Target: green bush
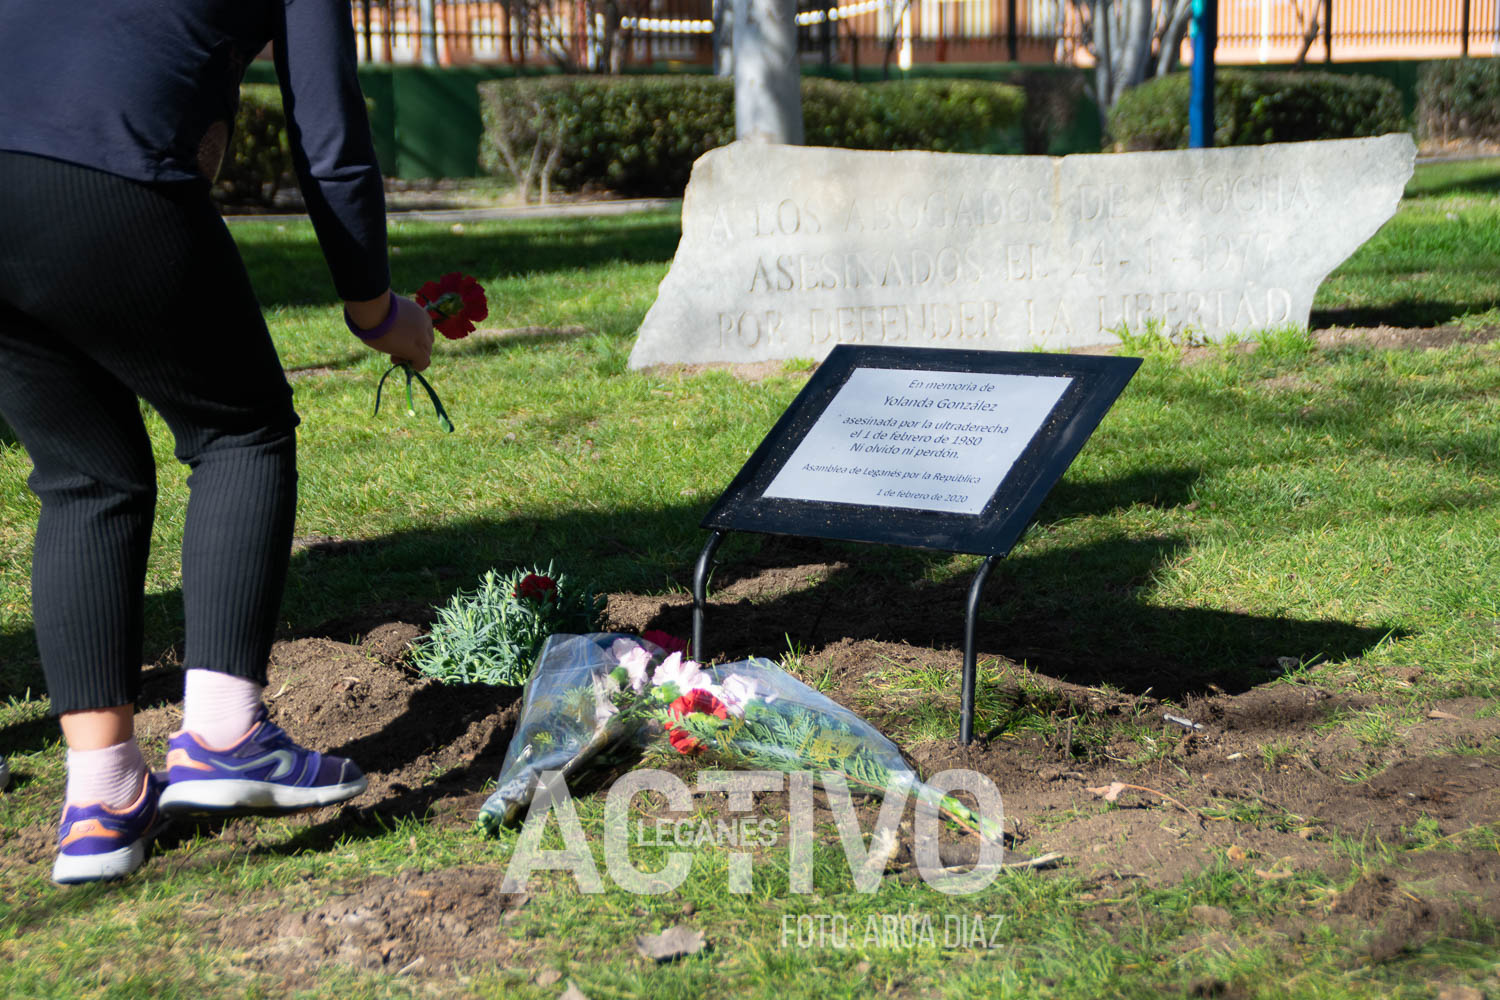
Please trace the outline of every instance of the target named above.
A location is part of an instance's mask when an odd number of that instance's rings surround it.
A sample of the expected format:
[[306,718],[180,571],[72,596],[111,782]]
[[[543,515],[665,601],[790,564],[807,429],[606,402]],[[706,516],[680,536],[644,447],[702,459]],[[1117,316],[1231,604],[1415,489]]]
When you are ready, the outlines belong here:
[[[1309,72],[1264,72],[1245,70],[1221,70],[1216,74],[1214,143],[1218,146],[1244,145],[1379,135],[1407,128],[1400,97],[1392,83],[1375,77]],[[1189,73],[1179,73],[1146,82],[1126,92],[1110,113],[1108,130],[1115,148],[1129,150],[1175,149],[1188,147],[1191,86]]]
[[1443,142],[1471,139],[1500,140],[1500,59],[1466,59],[1429,62],[1420,69],[1417,87],[1417,126],[1421,139]]
[[[694,159],[734,139],[733,84],[730,80],[704,76],[664,77],[558,77],[492,81],[479,85],[484,132],[480,166],[490,173],[515,175],[557,150],[552,180],[567,191],[601,188],[632,195],[679,195],[685,188]],[[932,80],[858,85],[810,78],[803,81],[803,111],[807,143],[865,149],[919,149],[949,151],[973,148],[995,131],[1018,122],[1023,101],[1020,89],[982,81]]]
[[222,202],[271,204],[284,179],[292,173],[293,167],[279,88],[275,85],[249,84],[241,87],[240,100],[228,149],[214,185],[214,195]]
[[457,592],[447,605],[437,610],[437,619],[428,636],[412,648],[411,660],[419,671],[447,683],[479,683],[520,686],[530,677],[545,640],[554,633],[581,634],[595,631],[602,600],[585,588],[574,588],[566,575],[553,572],[551,564],[545,569],[517,569],[504,576],[488,570],[474,592]]

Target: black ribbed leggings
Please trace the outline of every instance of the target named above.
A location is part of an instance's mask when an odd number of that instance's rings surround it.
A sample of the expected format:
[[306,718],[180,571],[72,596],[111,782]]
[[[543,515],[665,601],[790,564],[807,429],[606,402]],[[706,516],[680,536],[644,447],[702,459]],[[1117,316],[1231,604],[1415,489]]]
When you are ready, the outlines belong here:
[[145,185],[93,170],[28,155],[0,152],[0,410],[33,460],[29,486],[40,500],[32,574],[32,603],[37,639],[54,712],[130,704],[137,698],[142,658],[144,580],[156,498],[156,467],[139,400],[159,411],[174,435],[176,458],[191,469],[182,547],[182,589],[186,628],[184,664],[263,681],[288,563],[296,497],[295,425],[291,393],[235,245],[202,184]]

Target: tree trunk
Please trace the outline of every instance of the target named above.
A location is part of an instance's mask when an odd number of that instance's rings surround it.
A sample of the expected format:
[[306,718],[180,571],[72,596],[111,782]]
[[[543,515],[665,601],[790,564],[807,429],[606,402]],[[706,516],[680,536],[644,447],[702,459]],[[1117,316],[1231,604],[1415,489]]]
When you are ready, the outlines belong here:
[[735,0],[712,0],[712,15],[713,31],[712,38],[713,60],[713,73],[719,77],[732,77],[734,73],[734,38]]
[[1294,8],[1303,27],[1303,33],[1297,54],[1293,64],[1299,67],[1305,66],[1307,56],[1312,45],[1318,36],[1321,26],[1318,15],[1322,0],[1307,0],[1308,6],[1305,15],[1294,2]]
[[735,121],[737,139],[799,145],[804,141],[800,85],[800,68],[797,47],[796,0],[736,0],[734,38]]

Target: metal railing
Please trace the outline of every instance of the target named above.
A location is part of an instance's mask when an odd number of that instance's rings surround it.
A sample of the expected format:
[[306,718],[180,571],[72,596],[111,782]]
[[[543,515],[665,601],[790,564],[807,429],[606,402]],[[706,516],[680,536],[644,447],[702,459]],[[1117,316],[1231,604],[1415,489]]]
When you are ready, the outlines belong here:
[[[1492,0],[1219,0],[1219,63],[1290,63],[1300,56],[1309,62],[1500,55],[1500,27]],[[914,61],[1009,61],[1073,63],[1087,60],[1080,43],[1078,17],[1066,0],[802,0],[803,50],[839,62],[877,60],[894,48],[905,48]],[[607,29],[601,9],[584,0],[352,0],[351,8],[362,61],[446,65],[485,64],[552,64],[584,69],[596,66]],[[608,37],[624,65],[667,62],[704,63],[711,61],[712,0],[622,0],[620,23]]]

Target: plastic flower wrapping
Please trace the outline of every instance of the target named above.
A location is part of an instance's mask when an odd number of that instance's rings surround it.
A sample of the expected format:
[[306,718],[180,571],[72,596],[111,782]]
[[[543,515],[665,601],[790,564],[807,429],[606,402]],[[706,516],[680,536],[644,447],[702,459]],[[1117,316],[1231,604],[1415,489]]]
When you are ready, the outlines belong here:
[[642,743],[664,736],[672,749],[742,769],[841,774],[852,788],[878,796],[900,789],[931,805],[957,825],[998,844],[1003,837],[997,821],[976,814],[963,803],[924,784],[892,743],[857,715],[794,678],[768,659],[756,658],[706,667],[686,658],[683,649],[668,650],[648,639],[617,633],[549,636],[524,692],[519,720],[494,791],[480,811],[479,824],[488,834],[521,821],[545,772],[557,772],[568,782],[601,753],[628,740]]

